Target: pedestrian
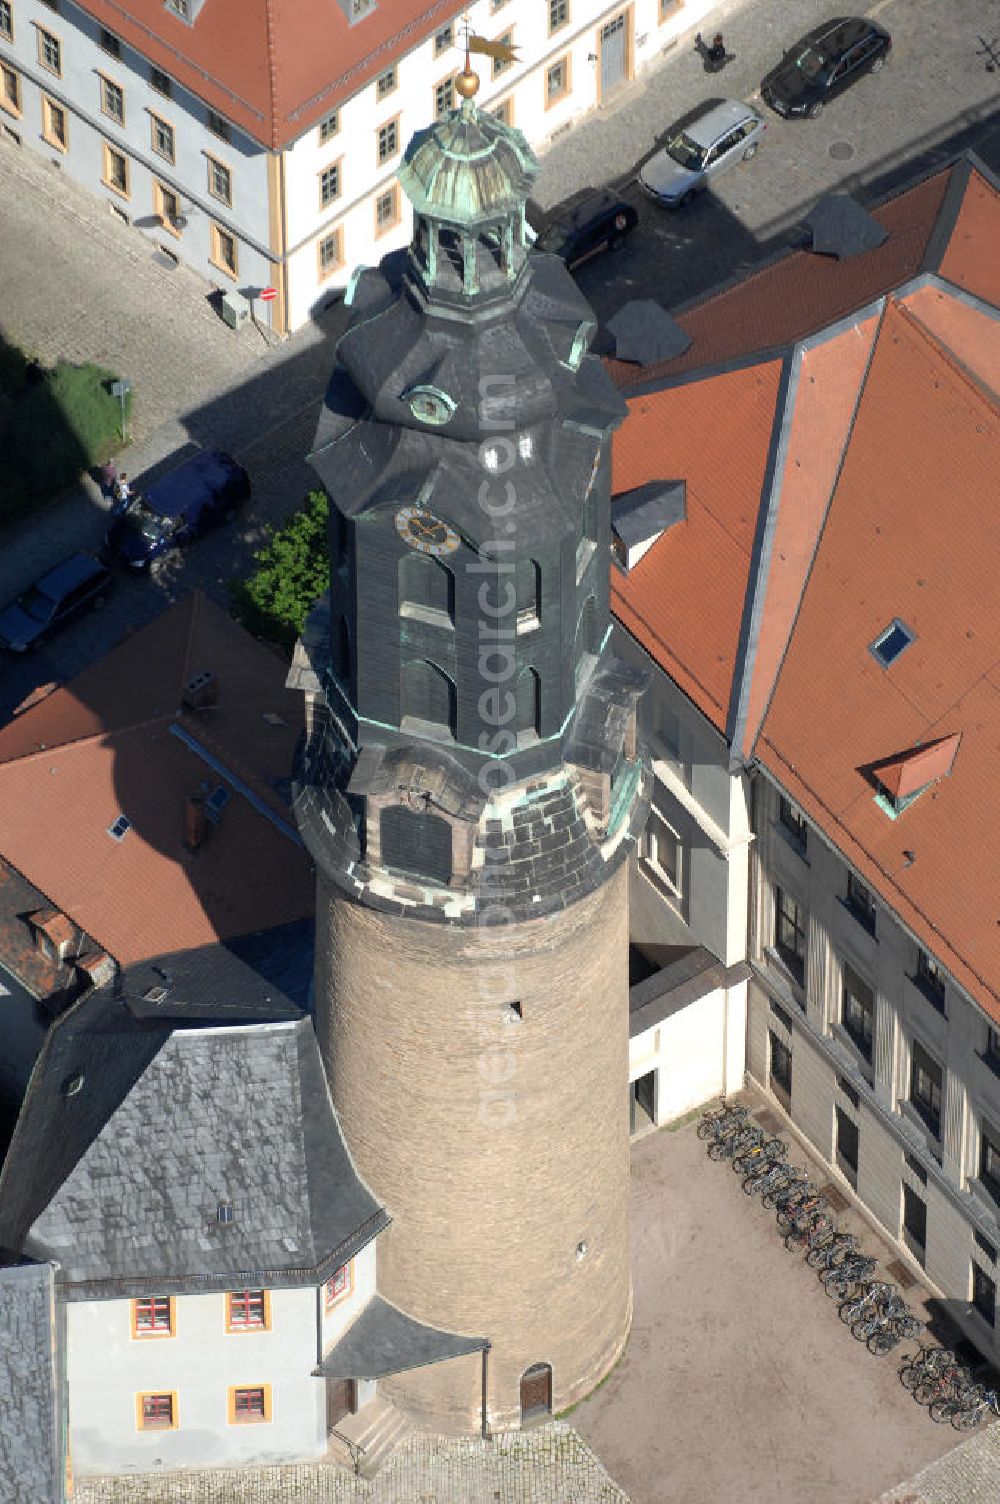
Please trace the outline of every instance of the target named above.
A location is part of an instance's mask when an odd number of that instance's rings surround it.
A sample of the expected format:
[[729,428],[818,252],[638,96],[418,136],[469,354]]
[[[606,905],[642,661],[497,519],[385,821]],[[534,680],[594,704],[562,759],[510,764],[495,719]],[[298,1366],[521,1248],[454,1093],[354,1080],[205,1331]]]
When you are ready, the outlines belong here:
[[716,33],[713,38],[711,46],[706,46],[700,32],[695,36],[695,48],[703,60],[705,71],[711,73],[715,73],[721,70],[733,55],[727,53],[722,33]]
[[108,459],[101,468],[100,475],[100,481],[102,494],[106,501],[116,496],[117,480],[117,470],[113,459]]
[[117,481],[115,489],[115,497],[116,505],[122,508],[126,507],[130,498],[130,487],[127,473],[122,472]]

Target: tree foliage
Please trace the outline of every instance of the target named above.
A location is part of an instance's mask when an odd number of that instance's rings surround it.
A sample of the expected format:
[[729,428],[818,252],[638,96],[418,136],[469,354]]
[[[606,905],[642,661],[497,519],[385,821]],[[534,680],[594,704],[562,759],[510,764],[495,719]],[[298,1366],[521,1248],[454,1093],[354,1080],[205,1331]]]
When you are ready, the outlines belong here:
[[253,636],[277,643],[290,654],[314,603],[329,587],[329,557],[327,541],[328,499],[324,490],[314,490],[307,495],[304,506],[293,514],[280,531],[268,526],[269,542],[253,555],[258,567],[250,577],[229,581],[233,614]]

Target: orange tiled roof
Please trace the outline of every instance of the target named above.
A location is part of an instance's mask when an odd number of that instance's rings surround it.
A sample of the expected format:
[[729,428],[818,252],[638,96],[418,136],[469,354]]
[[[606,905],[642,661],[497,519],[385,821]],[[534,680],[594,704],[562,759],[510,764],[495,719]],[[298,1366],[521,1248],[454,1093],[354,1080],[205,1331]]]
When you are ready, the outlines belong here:
[[[124,966],[157,955],[213,944],[307,916],[313,911],[313,879],[310,861],[294,833],[292,814],[273,785],[289,773],[300,724],[299,698],[284,688],[285,664],[197,593],[131,637],[81,676],[0,730],[0,805],[5,809],[0,854]],[[218,824],[195,855],[183,846],[185,799],[224,782],[213,762],[238,780]],[[219,704],[201,712],[181,709],[181,688],[189,678],[208,667],[219,677]],[[123,813],[132,826],[118,842],[107,831]]]
[[[662,373],[642,371],[643,393],[628,397],[629,415],[614,440],[614,490],[659,477],[687,478],[703,515],[668,531],[629,575],[613,575],[614,613],[747,760],[754,755],[965,988],[1000,1022],[1000,916],[991,912],[1000,883],[1000,853],[981,834],[993,824],[1000,725],[996,568],[1000,542],[1000,257],[1000,196],[994,182],[968,158],[898,197],[876,215],[891,232],[885,246],[841,264],[800,252],[681,317],[696,346]],[[944,738],[955,767],[894,820],[874,802],[872,767]],[[868,647],[897,616],[917,635],[889,669],[881,669]],[[692,366],[731,357],[734,367],[676,379]]]
[[[194,24],[189,26],[159,0],[76,0],[81,8],[263,145],[277,149],[287,145],[420,42],[443,27],[464,9],[456,0],[383,0],[363,19],[351,26],[337,0],[206,0]],[[458,51],[441,58],[441,76],[462,65]]]

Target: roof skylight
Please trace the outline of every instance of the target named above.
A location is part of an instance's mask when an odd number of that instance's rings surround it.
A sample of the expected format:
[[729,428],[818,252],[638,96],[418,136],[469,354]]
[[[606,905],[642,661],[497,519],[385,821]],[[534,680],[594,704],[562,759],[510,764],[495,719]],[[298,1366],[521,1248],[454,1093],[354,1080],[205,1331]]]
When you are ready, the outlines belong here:
[[131,827],[131,821],[125,815],[120,815],[108,829],[107,832],[113,839],[120,842]]
[[897,617],[870,645],[870,651],[882,668],[888,668],[915,639],[915,634],[902,622]]

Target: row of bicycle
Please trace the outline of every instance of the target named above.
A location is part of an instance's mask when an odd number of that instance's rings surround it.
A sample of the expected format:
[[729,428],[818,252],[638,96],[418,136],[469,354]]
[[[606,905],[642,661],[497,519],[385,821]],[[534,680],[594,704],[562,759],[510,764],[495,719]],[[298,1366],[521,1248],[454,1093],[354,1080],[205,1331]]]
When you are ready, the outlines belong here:
[[[768,1137],[760,1126],[750,1122],[747,1107],[722,1103],[718,1109],[706,1111],[696,1133],[708,1143],[708,1154],[715,1160],[728,1160],[742,1179],[742,1188],[748,1196],[758,1195],[765,1206],[776,1210],[777,1223],[788,1249],[804,1251],[807,1264],[817,1270],[828,1295],[839,1300],[839,1316],[875,1356],[887,1353],[904,1340],[924,1332],[923,1324],[911,1313],[894,1285],[874,1278],[879,1261],[861,1252],[856,1235],[842,1230],[834,1221],[827,1199],[812,1185],[807,1170],[793,1167],[786,1157],[788,1145],[778,1137]],[[972,1429],[989,1410],[1000,1415],[1000,1399],[996,1391],[974,1383],[970,1372],[950,1350],[931,1345],[904,1359],[900,1379],[919,1401],[927,1403],[935,1421],[949,1420],[960,1430]]]

